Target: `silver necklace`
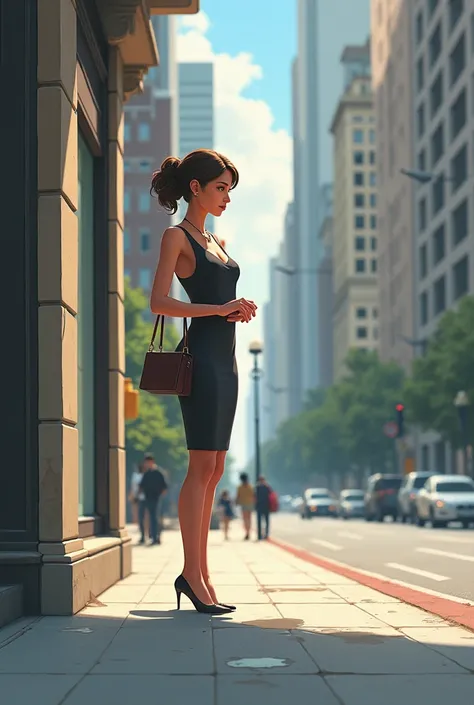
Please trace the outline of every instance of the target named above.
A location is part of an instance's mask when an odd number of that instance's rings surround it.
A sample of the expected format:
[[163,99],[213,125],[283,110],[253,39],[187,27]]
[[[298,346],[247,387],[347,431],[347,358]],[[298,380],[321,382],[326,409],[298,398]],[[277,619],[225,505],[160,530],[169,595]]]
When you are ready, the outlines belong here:
[[211,234],[206,230],[202,231],[189,220],[188,218],[184,217],[183,221],[184,220],[191,224],[209,243],[213,240],[212,239]]

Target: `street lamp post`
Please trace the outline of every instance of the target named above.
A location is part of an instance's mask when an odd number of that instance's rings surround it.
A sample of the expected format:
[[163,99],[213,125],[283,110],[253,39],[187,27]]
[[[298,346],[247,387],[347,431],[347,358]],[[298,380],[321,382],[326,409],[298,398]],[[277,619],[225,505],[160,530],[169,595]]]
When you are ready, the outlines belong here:
[[260,425],[259,392],[259,382],[264,372],[258,367],[258,356],[263,352],[263,343],[258,340],[253,340],[249,346],[249,351],[254,357],[254,363],[251,375],[254,381],[254,417],[255,439],[255,477],[256,483],[261,473],[260,444]]
[[463,467],[465,475],[470,475],[469,459],[468,454],[468,447],[469,443],[468,434],[468,417],[469,399],[467,394],[464,390],[460,390],[457,394],[454,400],[454,404],[458,412],[460,426],[462,439],[463,453]]

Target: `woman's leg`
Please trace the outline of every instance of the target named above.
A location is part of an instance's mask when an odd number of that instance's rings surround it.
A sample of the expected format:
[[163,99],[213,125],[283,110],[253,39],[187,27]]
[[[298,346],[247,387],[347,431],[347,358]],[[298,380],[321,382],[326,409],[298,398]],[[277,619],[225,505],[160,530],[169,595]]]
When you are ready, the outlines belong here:
[[199,599],[206,604],[212,604],[212,599],[206,587],[201,570],[201,539],[204,514],[208,486],[215,469],[216,459],[216,451],[210,451],[190,450],[189,455],[189,462],[188,471],[179,496],[178,510],[184,553],[184,567],[182,573]]
[[223,529],[224,527],[224,539],[227,540],[228,538],[229,526],[230,522],[230,518],[228,517],[224,517],[223,524],[224,524]]
[[207,549],[208,537],[216,488],[224,472],[226,451],[217,451],[216,456],[214,471],[208,485],[205,499],[203,515],[201,539],[201,570],[204,581],[211,597],[215,604],[217,604],[217,599],[215,591],[210,580],[207,556]]
[[243,510],[243,518],[245,533],[245,539],[249,538],[251,529],[251,512],[247,510]]

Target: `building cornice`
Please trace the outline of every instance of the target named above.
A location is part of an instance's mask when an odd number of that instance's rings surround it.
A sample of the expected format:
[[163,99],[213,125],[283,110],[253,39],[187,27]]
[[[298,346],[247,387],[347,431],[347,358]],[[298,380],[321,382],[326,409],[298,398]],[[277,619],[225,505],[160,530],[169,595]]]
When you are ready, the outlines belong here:
[[123,85],[125,100],[135,93],[143,92],[143,79],[149,67],[158,65],[159,59],[158,51],[150,19],[150,13],[148,4],[146,0],[96,0],[97,6],[106,37],[109,44],[118,48],[124,65],[123,80]]

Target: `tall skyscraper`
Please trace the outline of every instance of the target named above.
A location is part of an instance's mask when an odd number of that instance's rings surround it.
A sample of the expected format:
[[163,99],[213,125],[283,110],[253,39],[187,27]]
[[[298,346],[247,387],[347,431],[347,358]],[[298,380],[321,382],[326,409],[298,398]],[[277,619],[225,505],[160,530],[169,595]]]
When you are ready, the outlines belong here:
[[163,231],[172,224],[172,217],[156,206],[158,202],[150,196],[151,176],[165,157],[178,152],[178,114],[177,110],[178,92],[174,39],[175,33],[175,17],[155,16],[151,20],[160,49],[160,65],[151,69],[145,80],[145,89],[143,94],[135,96],[126,104],[124,133],[125,149],[124,167],[125,177],[124,200],[125,221],[124,238],[124,271],[130,278],[132,286],[142,288],[147,294],[150,290],[158,258]]
[[414,73],[411,38],[412,29],[411,12],[412,1],[397,0],[390,3],[372,2],[371,19],[371,56],[377,141],[377,182],[379,301],[380,356],[382,360],[394,360],[409,370],[414,350],[405,340],[414,340],[414,312],[413,299],[414,291],[413,188],[408,178],[399,172],[403,168],[429,168],[422,149],[417,165],[417,153],[414,149],[412,75],[416,75],[415,88],[424,78],[424,56],[420,61],[418,72]]
[[318,319],[318,339],[320,348],[319,365],[319,385],[325,388],[331,385],[333,381],[333,313],[334,302],[333,285],[333,262],[332,258],[333,238],[333,184],[324,184],[320,190],[320,203],[321,223],[318,235],[322,255],[319,265],[318,280],[318,294],[317,298],[319,310]]
[[[344,49],[341,60],[346,75],[352,76],[341,97],[330,128],[334,136],[334,204],[333,241],[334,313],[333,317],[334,379],[338,379],[345,373],[344,359],[351,348],[377,349],[378,345],[377,231],[376,200],[376,179],[375,124],[371,80],[365,69],[370,63],[370,49],[368,44],[362,46],[349,46]],[[356,74],[355,66],[364,66],[361,77]]]
[[[214,149],[214,67],[212,63],[179,63],[179,154],[181,158],[193,150],[200,148]],[[213,232],[215,218],[209,215],[205,223],[208,229]]]

